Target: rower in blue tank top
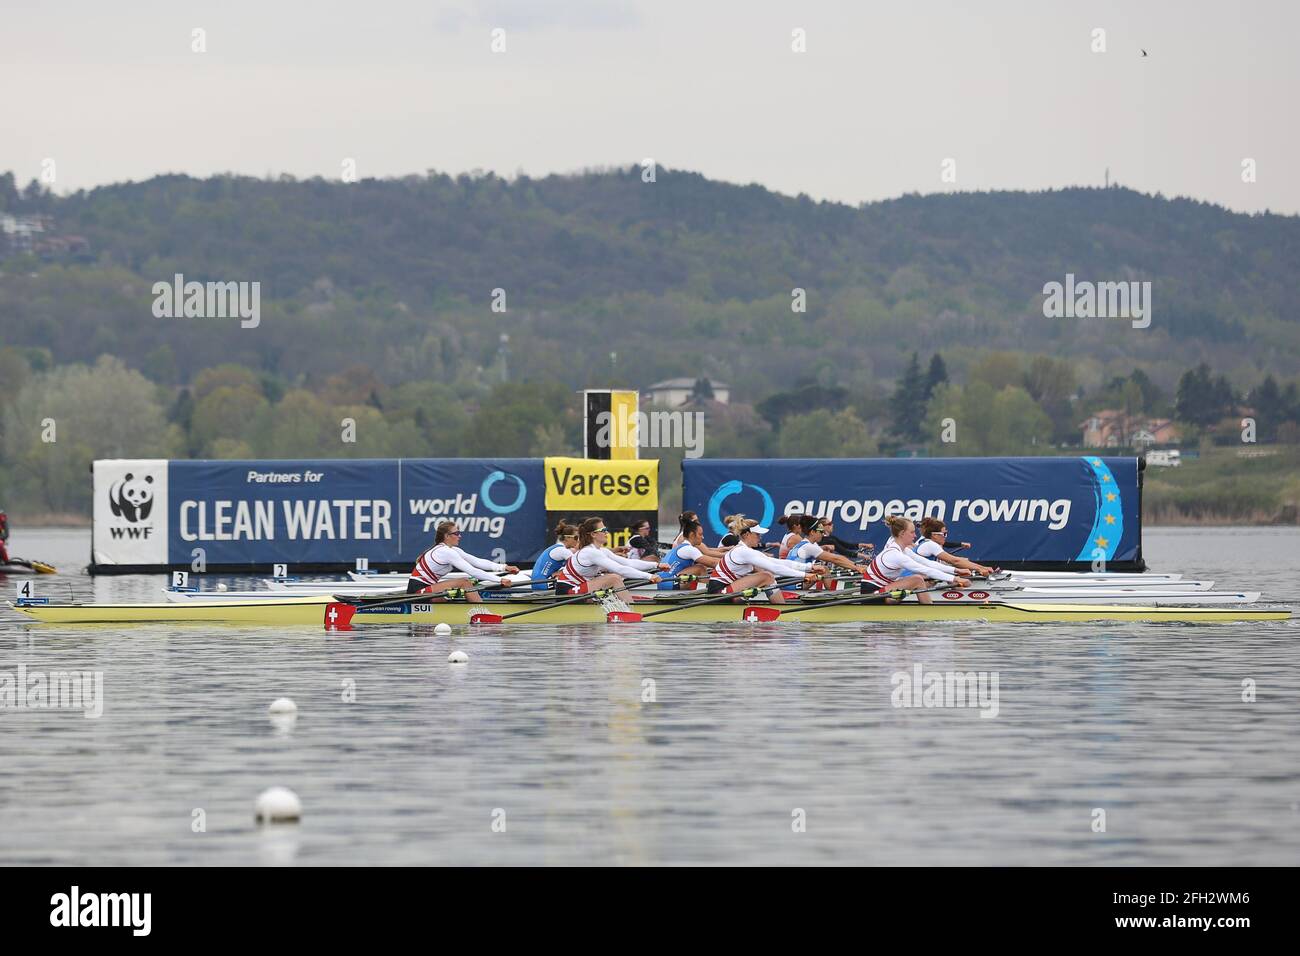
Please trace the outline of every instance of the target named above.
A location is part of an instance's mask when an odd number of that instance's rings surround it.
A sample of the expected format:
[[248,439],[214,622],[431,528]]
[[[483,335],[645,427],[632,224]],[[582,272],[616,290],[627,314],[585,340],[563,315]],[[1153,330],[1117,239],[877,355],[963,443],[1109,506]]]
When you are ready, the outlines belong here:
[[986,577],[997,570],[968,559],[954,556],[945,549],[951,545],[954,550],[971,546],[965,542],[948,543],[947,527],[941,519],[928,515],[920,523],[915,544],[909,549],[921,558],[950,565],[960,571],[969,572]]
[[[682,520],[682,540],[673,547],[663,560],[668,566],[667,576],[677,578],[682,575],[698,575],[706,578],[711,569],[716,566],[718,558],[707,554],[703,546],[704,535],[702,524],[696,520]],[[661,581],[658,589],[690,589],[689,582]]]
[[551,579],[564,565],[574,552],[578,537],[578,528],[574,525],[563,522],[555,528],[556,544],[541,555],[534,564],[531,574],[533,591],[546,590],[553,585]]

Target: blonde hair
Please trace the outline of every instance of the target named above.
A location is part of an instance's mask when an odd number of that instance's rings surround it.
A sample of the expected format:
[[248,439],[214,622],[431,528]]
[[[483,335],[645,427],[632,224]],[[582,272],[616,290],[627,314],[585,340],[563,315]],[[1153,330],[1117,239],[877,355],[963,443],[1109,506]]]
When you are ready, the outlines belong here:
[[439,544],[443,543],[447,533],[456,526],[456,522],[448,520],[439,523],[436,528],[435,539],[435,544]]
[[897,537],[913,525],[909,519],[899,515],[891,515],[884,518],[884,522],[887,526],[892,537]]
[[758,525],[758,520],[746,518],[743,514],[729,515],[724,519],[724,523],[728,528],[730,532],[738,536]]

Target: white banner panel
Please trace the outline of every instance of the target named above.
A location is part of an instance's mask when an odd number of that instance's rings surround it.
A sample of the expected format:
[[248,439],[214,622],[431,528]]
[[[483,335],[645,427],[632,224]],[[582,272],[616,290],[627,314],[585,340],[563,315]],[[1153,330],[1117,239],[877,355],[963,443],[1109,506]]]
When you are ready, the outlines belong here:
[[93,500],[92,565],[168,565],[168,461],[160,460],[98,460],[93,463]]

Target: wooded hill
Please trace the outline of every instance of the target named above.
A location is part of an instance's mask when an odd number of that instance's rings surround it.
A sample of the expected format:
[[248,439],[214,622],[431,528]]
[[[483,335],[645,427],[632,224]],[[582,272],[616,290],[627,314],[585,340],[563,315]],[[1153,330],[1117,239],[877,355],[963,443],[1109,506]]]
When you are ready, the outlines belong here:
[[[355,183],[168,176],[57,197],[0,176],[0,205],[8,213],[47,214],[54,234],[84,236],[90,249],[83,263],[9,255],[0,266],[0,344],[48,347],[54,362],[89,361],[108,352],[161,381],[187,382],[197,370],[229,360],[291,381],[365,363],[387,380],[454,375],[493,362],[502,332],[510,333],[513,378],[562,379],[578,387],[612,380],[642,386],[665,376],[706,375],[729,382],[738,399],[754,402],[801,376],[857,387],[895,378],[914,349],[942,350],[956,379],[984,348],[1075,359],[1083,384],[1098,383],[1140,365],[1166,390],[1184,370],[1204,360],[1245,389],[1268,370],[1288,379],[1300,371],[1300,329],[1293,314],[1300,290],[1300,217],[1236,214],[1205,203],[1143,195],[1120,188],[912,196],[856,208],[711,181],[697,174],[660,168],[650,184],[637,168],[540,179],[437,175]],[[1069,273],[1089,281],[1151,280],[1154,304],[1152,328],[1138,331],[1121,319],[1046,319],[1042,311],[1042,286]],[[263,324],[251,331],[223,319],[154,319],[151,286],[177,273],[192,281],[261,281]],[[791,289],[806,289],[807,312],[791,312]],[[507,313],[491,312],[492,289],[505,289]]]

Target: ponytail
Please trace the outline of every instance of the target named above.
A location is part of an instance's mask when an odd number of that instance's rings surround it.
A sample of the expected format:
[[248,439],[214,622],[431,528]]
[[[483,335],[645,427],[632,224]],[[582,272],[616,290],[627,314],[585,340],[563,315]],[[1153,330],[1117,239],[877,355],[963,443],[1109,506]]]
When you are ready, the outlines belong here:
[[747,518],[742,514],[728,516],[724,519],[724,523],[732,534],[739,536],[758,524],[756,520]]
[[913,524],[910,520],[900,515],[890,515],[884,518],[884,522],[888,528],[892,537],[897,537],[908,529]]
[[578,527],[579,542],[578,543],[580,549],[591,544],[595,530],[605,524],[604,519],[600,517],[594,516],[582,521]]

